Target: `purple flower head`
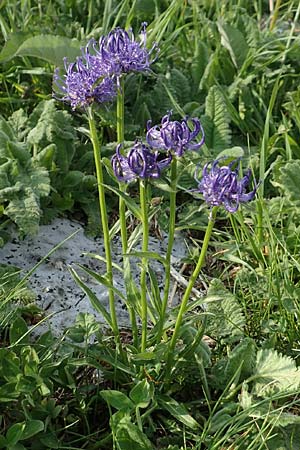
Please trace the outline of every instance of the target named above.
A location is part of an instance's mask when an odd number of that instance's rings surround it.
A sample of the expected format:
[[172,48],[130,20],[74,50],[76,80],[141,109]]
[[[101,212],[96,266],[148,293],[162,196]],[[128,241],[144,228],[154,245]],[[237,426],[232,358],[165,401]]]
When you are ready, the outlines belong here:
[[64,59],[65,75],[61,76],[57,68],[54,75],[54,83],[58,89],[59,93],[59,99],[70,103],[73,109],[77,107],[88,107],[92,102],[103,103],[112,101],[116,95],[116,87],[114,81],[109,75],[109,66],[105,63],[95,56],[90,54],[89,49],[90,42],[82,52],[82,56],[77,58],[76,62],[68,63],[66,58]]
[[[146,136],[147,142],[151,147],[158,148],[162,150],[173,151],[177,156],[181,157],[185,150],[197,150],[204,144],[204,131],[198,118],[194,118],[190,119],[194,129],[190,129],[188,122],[188,119],[183,119],[181,122],[177,121],[171,121],[170,119],[172,112],[170,112],[162,118],[160,126],[155,126],[151,127],[151,121],[148,122],[147,127],[148,130]],[[201,138],[200,142],[196,142],[196,138],[201,131]]]
[[116,177],[119,181],[128,183],[137,179],[136,175],[129,166],[128,162],[128,158],[122,155],[121,153],[121,149],[122,145],[120,144],[116,147],[116,152],[111,159],[111,162],[114,173]]
[[[94,47],[97,56],[108,65],[111,67],[111,73],[118,77],[122,74],[134,71],[147,71],[156,58],[158,53],[158,49],[155,43],[149,51],[146,47],[146,39],[147,41],[146,29],[147,23],[142,23],[141,38],[140,42],[136,41],[132,29],[126,31],[119,27],[114,29],[107,36],[102,36],[99,40],[99,49],[97,50],[95,45]],[[155,53],[154,57],[150,57],[153,52]]]
[[[202,194],[206,203],[212,207],[223,205],[228,212],[232,213],[236,212],[240,204],[246,202],[250,201],[254,198],[257,188],[257,187],[252,191],[247,193],[246,188],[250,182],[251,170],[249,169],[243,178],[239,179],[238,176],[238,168],[232,170],[233,166],[238,163],[238,160],[233,161],[227,166],[219,166],[220,159],[213,162],[208,163],[204,166],[202,174],[202,179],[199,181],[195,175],[195,178],[198,183],[198,187],[196,190]],[[209,166],[211,167],[209,171]]]
[[159,178],[162,170],[166,168],[170,164],[172,157],[170,153],[166,158],[162,159],[161,160],[158,151],[154,151],[140,141],[137,141],[128,153],[127,157],[121,155],[120,151],[121,145],[117,145],[116,153],[112,158],[111,162],[116,178],[120,181],[128,183],[139,178],[145,179],[148,178]]

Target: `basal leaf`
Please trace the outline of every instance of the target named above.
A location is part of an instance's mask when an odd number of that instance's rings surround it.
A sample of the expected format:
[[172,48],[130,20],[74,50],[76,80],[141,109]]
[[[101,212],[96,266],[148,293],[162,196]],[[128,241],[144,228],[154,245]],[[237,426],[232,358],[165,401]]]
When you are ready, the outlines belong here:
[[9,35],[7,40],[0,53],[0,62],[4,62],[9,60],[14,57],[14,56],[19,48],[23,43],[30,35],[28,32],[20,31],[18,32],[14,32]]
[[265,397],[278,392],[282,393],[287,392],[285,393],[296,391],[300,385],[300,371],[296,366],[295,361],[290,357],[281,355],[275,349],[262,349],[257,352],[256,363],[254,374],[255,380],[254,391],[258,397]]
[[212,86],[209,91],[206,101],[205,108],[205,115],[200,118],[205,132],[205,142],[208,148],[217,151],[223,150],[230,147],[231,141],[230,119],[228,114],[226,105],[219,87],[217,86]]
[[141,408],[145,408],[148,406],[152,399],[154,394],[154,390],[153,383],[151,384],[145,379],[143,380],[138,382],[131,390],[129,394],[130,399],[135,403],[135,405]]
[[299,207],[300,203],[300,185],[299,181],[300,165],[300,160],[292,160],[294,161],[287,162],[284,166],[279,169],[281,174],[279,178],[279,184],[282,189],[285,193],[291,202],[296,203]]
[[118,450],[154,450],[153,446],[145,434],[134,424],[129,420],[121,420],[117,428],[116,435],[116,440],[118,443]]
[[207,297],[203,300],[206,305],[206,310],[208,314],[207,319],[207,333],[212,336],[218,338],[222,338],[227,342],[236,342],[244,335],[245,319],[242,309],[234,295],[225,288],[221,281],[217,280],[213,280],[209,288]]
[[232,61],[236,68],[241,68],[245,60],[246,60],[249,48],[243,34],[236,28],[230,25],[218,21],[217,24],[219,32],[221,36],[221,44],[228,50],[231,57]]
[[27,56],[36,57],[46,61],[58,67],[63,67],[63,58],[67,57],[69,61],[73,61],[81,53],[80,48],[81,46],[78,40],[62,36],[50,35],[38,35],[30,37],[24,40],[24,34],[23,36],[23,40],[19,34],[12,38],[12,40],[2,51],[0,55],[0,62],[7,61],[17,56]]

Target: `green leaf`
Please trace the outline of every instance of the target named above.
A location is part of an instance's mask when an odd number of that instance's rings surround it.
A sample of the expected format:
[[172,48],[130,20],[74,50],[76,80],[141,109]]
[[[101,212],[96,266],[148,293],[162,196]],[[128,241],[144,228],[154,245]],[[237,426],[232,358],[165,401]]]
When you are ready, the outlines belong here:
[[61,172],[64,173],[69,171],[70,165],[75,152],[75,145],[74,145],[76,134],[72,122],[72,116],[66,111],[61,111],[56,108],[54,100],[47,100],[39,103],[29,117],[26,130],[27,142],[38,150],[38,153],[40,151],[50,144],[55,144],[56,148],[55,156],[54,160],[56,165]]
[[[10,349],[8,349],[4,348],[0,349],[0,357],[1,371],[0,369],[1,375],[1,379],[2,377],[7,381],[15,381],[17,376],[22,373],[21,367],[20,360],[14,352]],[[26,329],[27,331],[27,326]]]
[[213,368],[214,380],[214,384],[220,389],[224,389],[230,381],[234,386],[243,380],[252,375],[255,365],[256,352],[255,343],[251,338],[244,338],[241,342],[230,351],[226,357],[218,360]]
[[16,444],[21,438],[23,434],[25,427],[25,423],[23,422],[19,423],[16,423],[11,426],[8,430],[6,434],[6,438],[9,445],[10,446],[12,446]]
[[86,313],[79,313],[76,319],[74,326],[68,328],[68,334],[69,338],[78,343],[82,342],[87,339],[99,330],[100,325],[92,314]]
[[14,381],[12,382],[6,383],[0,386],[0,402],[10,402],[18,399],[21,393],[16,390],[16,381]]
[[81,171],[75,170],[71,170],[73,171],[69,171],[64,178],[63,183],[63,187],[69,190],[77,186],[82,182],[84,175]]
[[80,48],[81,46],[78,40],[62,36],[48,35],[38,35],[31,37],[22,40],[20,36],[18,35],[14,37],[12,42],[3,49],[0,55],[0,62],[7,61],[17,56],[30,56],[39,58],[59,67],[64,67],[63,58],[67,57],[69,61],[75,60],[81,53]]
[[25,422],[24,423],[25,427],[24,427],[22,435],[20,439],[18,440],[23,440],[28,439],[35,435],[44,430],[44,423],[40,420],[34,420],[32,419]]
[[14,56],[18,49],[23,43],[30,35],[28,32],[20,31],[19,32],[15,32],[10,34],[2,49],[0,53],[0,61],[1,63],[9,60]]
[[205,137],[205,142],[208,148],[217,151],[226,149],[230,147],[231,141],[230,119],[228,114],[226,105],[219,87],[217,86],[212,86],[209,90],[209,92],[206,98],[205,109],[205,115],[200,117],[204,129]]
[[80,264],[77,264],[77,266],[81,268],[85,273],[93,278],[96,282],[105,286],[109,289],[112,289],[116,295],[117,294],[121,299],[125,300],[125,297],[120,290],[111,285],[110,281],[105,277],[100,275],[96,272]]
[[289,200],[294,203],[298,206],[300,205],[300,185],[299,181],[300,165],[300,160],[295,160],[286,163],[285,166],[281,167],[280,170],[279,184]]
[[112,324],[111,319],[109,314],[104,307],[97,297],[86,284],[82,281],[80,277],[77,273],[73,268],[69,268],[70,272],[75,280],[76,282],[86,294],[88,297],[92,305],[95,309],[96,311],[100,312],[112,330]]
[[207,326],[206,333],[213,337],[222,338],[229,343],[235,342],[244,336],[245,319],[243,311],[234,295],[226,289],[220,280],[214,279],[209,287],[207,296],[203,300],[206,305],[207,319]]
[[145,379],[143,380],[138,382],[131,390],[129,394],[129,396],[134,403],[135,403],[136,407],[142,408],[146,408],[149,404],[153,398],[154,392],[154,388],[153,384],[151,384]]
[[101,389],[100,394],[102,397],[109,405],[118,410],[126,410],[130,411],[134,409],[135,406],[133,402],[123,393],[119,391],[115,390],[102,390]]
[[108,185],[104,185],[104,187],[110,190],[115,193],[119,196],[123,198],[129,210],[134,214],[137,219],[142,220],[142,216],[141,209],[131,197],[118,189],[112,186]]
[[165,258],[155,252],[146,251],[148,252],[136,251],[132,251],[134,252],[127,253],[122,256],[127,257],[136,257],[141,258],[154,259],[158,261],[165,266],[166,262]]
[[196,88],[199,89],[200,87],[200,82],[203,75],[206,67],[208,63],[208,50],[207,46],[204,42],[199,40],[199,42],[197,42],[196,54],[194,55],[193,60],[191,66],[191,74]]
[[229,148],[222,151],[216,156],[216,159],[223,158],[221,162],[222,164],[227,165],[233,160],[236,159],[241,158],[244,156],[244,152],[243,148],[238,146],[234,146],[234,147]]
[[253,390],[258,397],[267,397],[275,393],[288,393],[298,391],[300,384],[300,370],[296,367],[296,363],[291,357],[280,355],[276,350],[270,349],[264,349],[257,352],[256,363],[253,377],[255,380],[255,384]]
[[158,398],[158,402],[161,408],[167,410],[172,416],[185,425],[189,428],[194,429],[198,429],[199,425],[197,421],[190,415],[188,411],[184,405],[179,403],[174,399],[165,395],[163,395]]
[[221,44],[228,50],[231,57],[233,63],[237,69],[241,67],[245,61],[247,57],[249,49],[248,45],[245,39],[243,34],[236,28],[230,25],[228,25],[219,20],[217,23],[218,29],[221,36]]
[[6,438],[9,446],[13,446],[17,444],[17,442],[30,438],[36,434],[44,430],[44,423],[40,420],[29,420],[26,422],[22,422],[16,423],[9,428],[6,434]]
[[116,440],[119,450],[154,450],[153,446],[145,434],[135,425],[131,422],[130,417],[126,416],[116,422],[118,422],[115,430],[116,436]]
[[27,331],[28,333],[28,327],[24,319],[20,316],[13,320],[15,321],[11,324],[9,332],[10,344],[12,345],[18,342],[20,342],[24,343],[29,341]]

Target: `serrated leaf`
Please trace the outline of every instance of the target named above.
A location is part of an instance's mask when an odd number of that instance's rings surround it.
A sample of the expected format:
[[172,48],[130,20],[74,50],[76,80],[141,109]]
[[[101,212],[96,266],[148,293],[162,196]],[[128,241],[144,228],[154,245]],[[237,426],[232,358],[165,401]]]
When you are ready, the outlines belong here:
[[204,129],[205,137],[205,142],[208,148],[216,151],[225,149],[230,147],[231,141],[230,119],[228,114],[226,105],[219,87],[217,86],[212,86],[209,90],[205,105],[205,115],[201,117],[201,122]]
[[296,366],[295,362],[291,357],[280,355],[276,350],[270,349],[262,349],[257,352],[256,363],[253,377],[255,380],[255,384],[252,390],[260,397],[266,397],[275,393],[294,392],[300,387],[300,371]]
[[279,182],[281,187],[290,201],[296,203],[294,204],[300,205],[300,185],[299,181],[300,165],[300,160],[296,160],[288,162],[284,166],[280,168],[280,177]]
[[254,341],[249,338],[245,338],[227,354],[229,355],[222,359],[218,360],[214,367],[213,373],[215,378],[214,381],[219,388],[225,388],[230,381],[235,386],[243,380],[252,375],[255,364],[256,350]]
[[206,305],[207,317],[207,333],[210,335],[219,339],[222,338],[227,342],[234,342],[240,339],[244,335],[245,319],[242,309],[234,295],[225,288],[221,281],[217,280],[213,280],[209,288],[207,296],[203,301]]
[[13,37],[13,42],[11,43],[9,48],[3,49],[0,55],[0,61],[7,61],[17,56],[27,56],[36,57],[46,61],[58,67],[64,67],[63,58],[67,57],[69,61],[73,61],[81,53],[80,48],[81,46],[78,40],[62,36],[50,35],[38,35],[24,39],[23,35],[23,40],[18,36]]
[[43,149],[50,144],[55,144],[56,148],[55,157],[55,162],[62,174],[68,172],[71,162],[75,152],[75,148],[74,144],[76,135],[72,122],[72,116],[66,111],[61,111],[56,108],[54,100],[41,101],[28,118],[26,137],[27,142],[39,151]]

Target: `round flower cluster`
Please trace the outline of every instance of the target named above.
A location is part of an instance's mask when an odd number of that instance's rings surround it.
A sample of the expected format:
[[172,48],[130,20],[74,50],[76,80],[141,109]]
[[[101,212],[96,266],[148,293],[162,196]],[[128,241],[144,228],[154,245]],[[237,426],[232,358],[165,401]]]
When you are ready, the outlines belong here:
[[148,71],[151,65],[157,57],[158,49],[155,43],[149,51],[146,47],[147,36],[146,29],[146,23],[142,23],[141,37],[140,42],[136,40],[131,29],[127,31],[117,27],[105,36],[101,36],[98,42],[93,39],[91,39],[82,51],[82,55],[77,58],[75,62],[68,63],[67,59],[64,60],[65,74],[61,75],[59,69],[56,70],[54,76],[54,83],[56,90],[55,96],[62,100],[70,103],[73,109],[80,107],[88,107],[92,102],[103,103],[112,101],[116,95],[120,76],[125,73],[132,72]]
[[[257,189],[257,185],[253,191],[247,193],[246,189],[250,182],[251,170],[249,169],[243,177],[239,180],[237,160],[232,161],[228,166],[219,166],[220,160],[219,158],[211,163],[207,163],[203,168],[201,180],[198,180],[196,175],[195,178],[198,183],[197,191],[202,194],[205,201],[210,207],[223,205],[228,212],[232,213],[236,212],[239,207],[240,203],[251,201],[254,197]],[[233,165],[237,165],[237,169],[233,170]],[[209,166],[211,167],[209,171]]]
[[[128,183],[139,178],[159,178],[162,170],[169,166],[173,157],[181,157],[186,150],[197,150],[204,144],[204,133],[202,127],[198,118],[193,118],[189,121],[194,125],[192,131],[189,127],[188,118],[180,121],[170,121],[171,111],[163,117],[160,126],[152,126],[148,121],[148,129],[146,137],[147,145],[137,141],[126,157],[121,154],[121,145],[117,147],[115,155],[112,158],[112,165],[115,175],[119,181]],[[197,135],[201,132],[201,138],[200,142],[196,142]]]
[[[204,133],[199,118],[185,119],[180,122],[170,120],[171,112],[162,118],[160,125],[151,127],[151,122],[148,123],[148,130],[146,136],[148,146],[137,140],[126,156],[121,153],[121,145],[117,146],[116,152],[111,161],[115,176],[121,182],[129,183],[140,178],[159,178],[162,170],[168,167],[174,157],[181,157],[186,150],[198,150],[204,143]],[[201,180],[195,175],[198,187],[192,191],[200,192],[209,207],[224,206],[229,213],[235,213],[239,207],[240,203],[251,201],[255,196],[257,185],[251,192],[247,192],[247,187],[250,183],[251,173],[250,168],[243,177],[239,179],[238,168],[238,160],[234,160],[228,165],[220,166],[221,158],[207,164],[203,168]]]

